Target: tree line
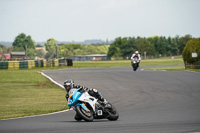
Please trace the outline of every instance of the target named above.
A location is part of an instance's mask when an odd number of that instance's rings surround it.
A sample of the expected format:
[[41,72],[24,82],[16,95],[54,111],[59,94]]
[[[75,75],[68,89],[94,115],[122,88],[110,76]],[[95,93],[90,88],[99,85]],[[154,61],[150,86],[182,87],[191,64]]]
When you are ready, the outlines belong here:
[[109,45],[105,44],[99,45],[101,44],[95,45],[92,44],[84,45],[78,43],[58,44],[56,40],[53,38],[49,38],[44,45],[45,47],[45,51],[41,49],[40,50],[36,50],[36,47],[44,47],[41,45],[36,45],[35,41],[32,40],[31,36],[27,36],[26,34],[22,33],[15,38],[15,39],[12,45],[12,47],[6,47],[0,44],[0,54],[7,53],[9,53],[13,51],[25,51],[27,56],[30,59],[34,59],[36,56],[40,58],[44,58],[48,59],[55,58],[63,58],[71,56],[81,55],[100,54],[107,54],[109,46]]
[[57,44],[56,40],[53,38],[49,38],[45,44],[45,45],[47,52],[45,56],[45,58],[63,58],[72,56],[81,55],[99,54],[107,54],[109,46],[109,45],[91,45],[83,45],[78,43],[72,44],[73,43],[63,44]]
[[126,37],[122,38],[120,37],[116,38],[114,42],[110,45],[109,50],[107,54],[108,58],[115,57],[121,57],[125,59],[130,58],[130,57],[137,49],[140,53],[140,54],[144,56],[145,52],[147,56],[158,56],[156,57],[163,56],[171,56],[178,55],[182,54],[182,52],[187,42],[192,39],[192,36],[190,35],[186,35],[182,37],[178,36],[174,37],[156,36],[147,38],[139,37]]
[[141,37],[123,37],[125,38],[120,37],[116,38],[110,45],[105,44],[99,45],[83,45],[78,43],[58,44],[56,40],[53,38],[48,39],[44,45],[46,50],[47,51],[41,50],[36,50],[36,45],[35,41],[32,40],[31,36],[27,36],[23,33],[20,33],[15,39],[11,47],[8,48],[2,45],[0,45],[0,54],[4,53],[8,53],[12,51],[26,51],[26,55],[31,59],[33,59],[37,56],[41,58],[47,58],[45,59],[56,58],[63,58],[71,56],[81,55],[100,54],[107,54],[108,59],[118,57],[126,59],[130,58],[130,57],[137,49],[143,57],[145,55],[151,57],[168,56],[181,55],[185,46],[188,41],[192,39],[192,35],[186,35],[182,37],[178,36],[172,37],[159,36],[147,37],[149,38]]

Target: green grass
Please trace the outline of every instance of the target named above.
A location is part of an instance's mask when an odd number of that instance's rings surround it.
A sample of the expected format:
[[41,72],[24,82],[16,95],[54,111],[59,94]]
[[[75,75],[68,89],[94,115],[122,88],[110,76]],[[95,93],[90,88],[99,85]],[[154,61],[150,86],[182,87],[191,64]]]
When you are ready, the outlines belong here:
[[[127,66],[131,66],[131,61],[129,60],[121,60],[117,61],[74,61],[73,64],[74,64],[73,66],[74,68],[89,67],[117,67],[122,66],[120,67]],[[149,66],[166,65],[180,65],[182,64],[183,66],[183,59],[179,58],[177,59],[163,58],[161,59],[156,59],[142,60],[140,64],[142,66]]]
[[[198,72],[200,72],[200,70],[196,69],[185,69],[183,59],[180,57],[175,57],[175,59],[167,58],[168,57],[164,58],[154,59],[143,60],[140,62],[140,66],[147,66],[149,67],[144,69],[147,70],[160,70],[177,71],[188,70]],[[73,63],[73,67],[61,67],[64,68],[76,68],[93,67],[122,67],[131,66],[131,61],[129,60],[119,60],[115,61],[74,61]]]
[[130,61],[124,60],[121,60],[117,61],[74,61],[73,63],[74,65],[72,66],[76,68],[89,67],[110,67],[125,66],[130,66],[131,62],[130,64]]
[[183,65],[184,64],[183,59],[168,59],[162,58],[164,59],[153,59],[145,60],[141,61],[141,65],[146,66],[150,66],[159,65],[157,66],[164,65]]
[[0,70],[0,119],[4,119],[9,118],[27,116],[48,113],[66,109],[67,107],[67,103],[65,97],[65,91],[53,84],[47,79],[41,75],[38,71],[32,70]]

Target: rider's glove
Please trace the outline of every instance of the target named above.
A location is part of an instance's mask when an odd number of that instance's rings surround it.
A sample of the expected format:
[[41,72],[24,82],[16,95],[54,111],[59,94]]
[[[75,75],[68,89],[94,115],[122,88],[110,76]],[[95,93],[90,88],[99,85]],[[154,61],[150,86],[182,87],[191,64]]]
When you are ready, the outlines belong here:
[[68,92],[65,96],[68,101],[69,96]]
[[78,85],[74,88],[80,88],[82,86]]
[[78,87],[81,89],[82,89],[85,87],[83,86]]
[[83,86],[82,87],[81,85],[80,90],[82,93],[88,90],[89,89]]
[[88,91],[88,88],[86,87],[83,89],[86,91]]

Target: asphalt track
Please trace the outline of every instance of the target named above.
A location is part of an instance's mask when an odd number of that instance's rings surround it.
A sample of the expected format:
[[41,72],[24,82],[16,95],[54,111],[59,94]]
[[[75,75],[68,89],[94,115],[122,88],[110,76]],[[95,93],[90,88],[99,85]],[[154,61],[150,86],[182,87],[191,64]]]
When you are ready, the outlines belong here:
[[91,68],[71,69],[49,70],[43,72],[59,83],[62,84],[64,80],[69,78],[74,80],[76,84],[83,85],[90,88],[97,88],[102,93],[104,97],[116,107],[120,116],[117,121],[109,121],[105,119],[101,120],[96,120],[93,122],[75,122],[74,117],[75,111],[68,111],[49,115],[16,119],[4,120],[0,120],[0,133],[76,133],[81,132],[94,133],[131,133],[135,132],[154,133],[195,133],[200,132],[200,73],[185,71],[143,71],[139,70],[135,72],[132,71],[131,67],[117,67],[113,68]]

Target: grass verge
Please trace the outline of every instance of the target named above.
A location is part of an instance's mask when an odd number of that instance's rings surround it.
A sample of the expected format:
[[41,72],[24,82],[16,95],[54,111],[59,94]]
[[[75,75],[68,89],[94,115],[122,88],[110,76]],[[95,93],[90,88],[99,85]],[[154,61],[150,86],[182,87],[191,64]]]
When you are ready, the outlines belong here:
[[[74,61],[73,64],[73,68],[90,67],[115,67],[122,66],[120,67],[127,66],[131,66],[131,61],[129,60],[121,60],[117,61]],[[161,59],[156,59],[142,60],[140,64],[142,66],[150,66],[167,65],[180,65],[182,64],[183,66],[183,59],[179,58],[177,59],[163,58]]]
[[4,119],[9,118],[26,116],[42,114],[58,111],[63,110],[67,108],[67,103],[65,99],[65,91],[53,84],[46,78],[36,71],[34,70],[0,70],[0,119]]

